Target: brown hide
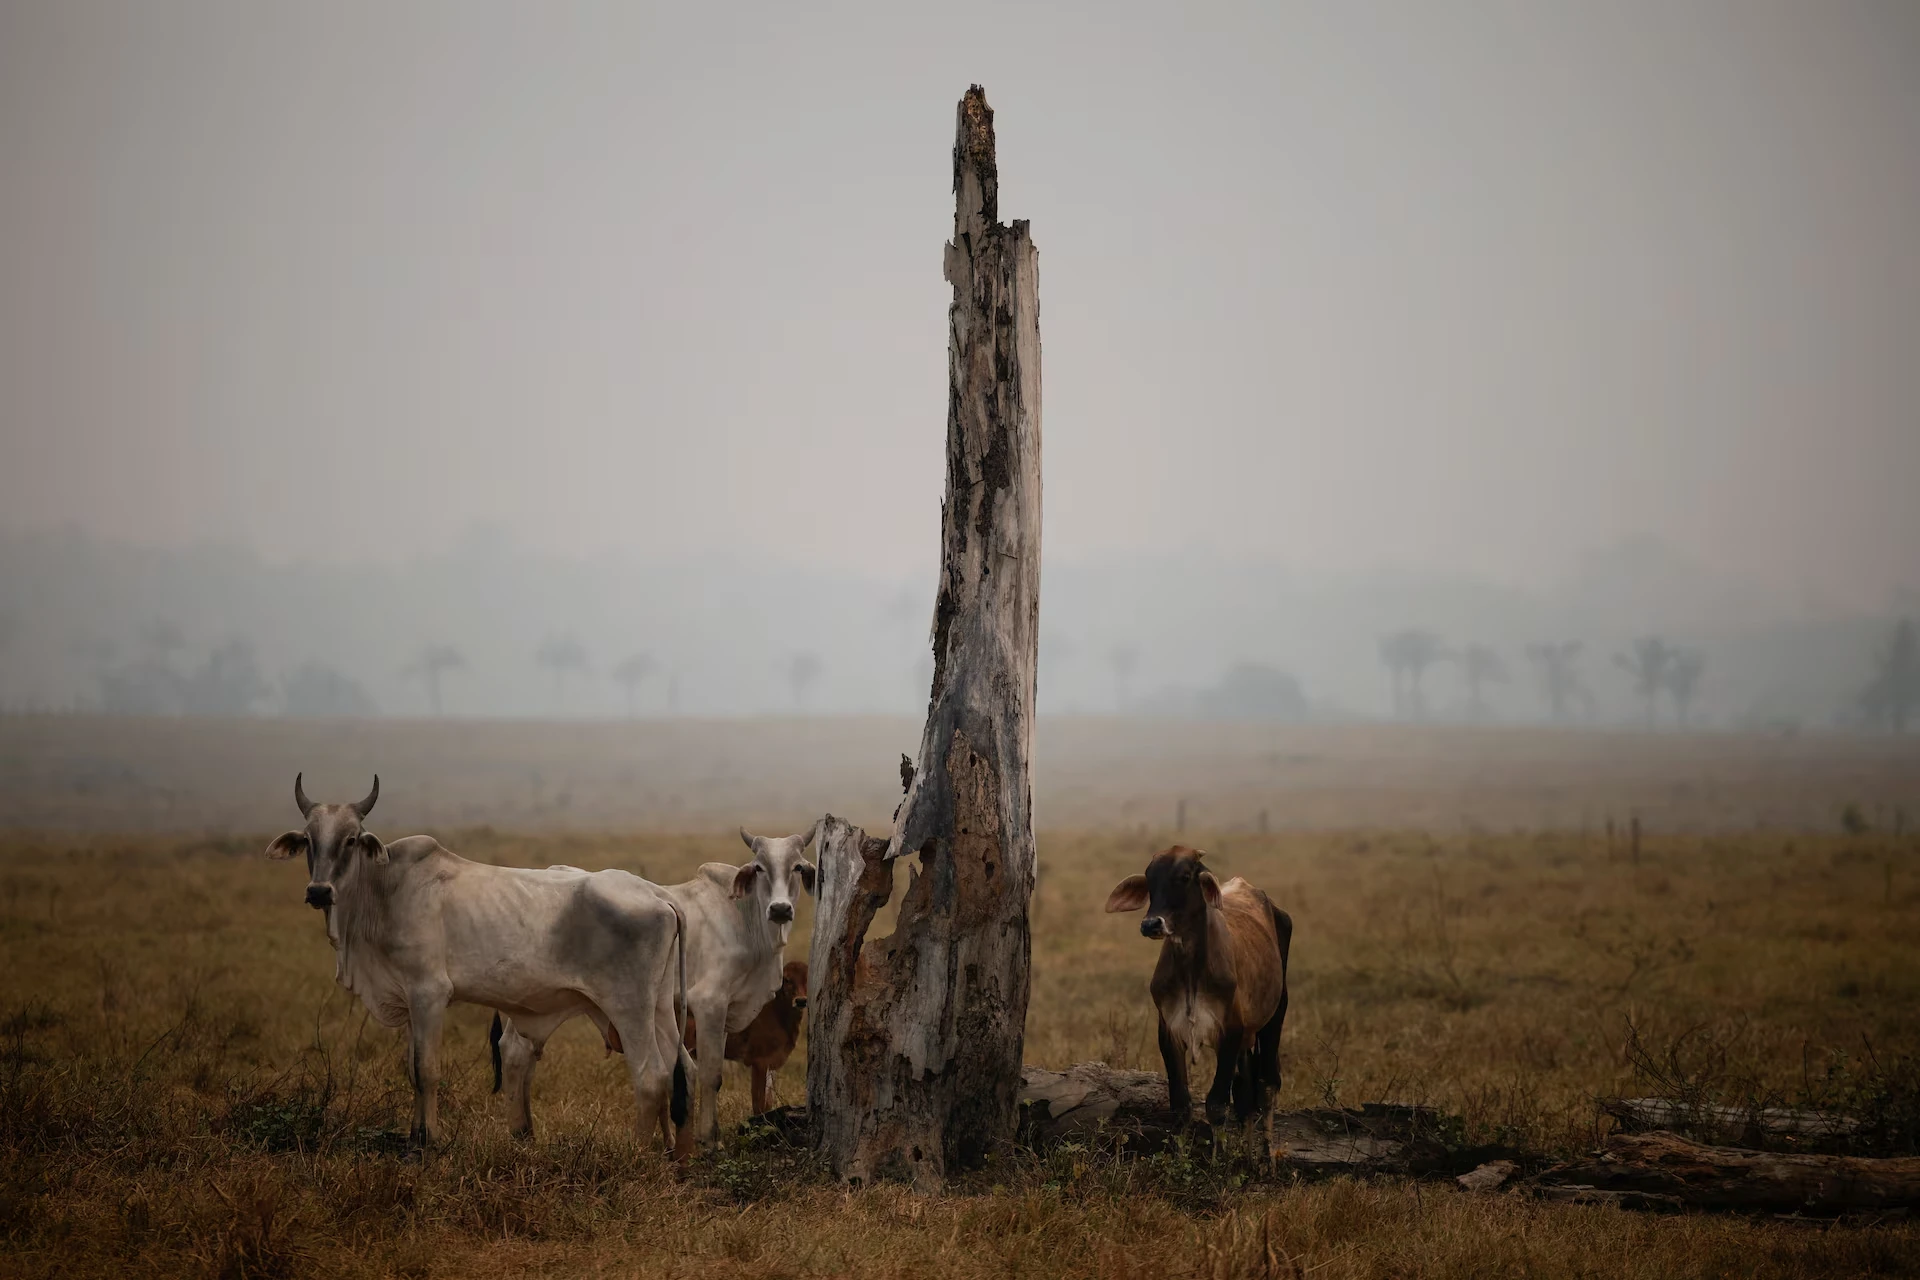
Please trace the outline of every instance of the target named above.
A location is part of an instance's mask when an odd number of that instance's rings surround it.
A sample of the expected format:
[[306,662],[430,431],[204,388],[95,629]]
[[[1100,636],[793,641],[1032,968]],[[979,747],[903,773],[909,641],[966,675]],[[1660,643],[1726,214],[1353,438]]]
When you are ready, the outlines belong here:
[[[784,965],[782,986],[745,1030],[728,1033],[725,1051],[726,1059],[753,1065],[764,1065],[776,1070],[783,1065],[796,1045],[798,1030],[804,1019],[804,1005],[807,995],[808,965],[801,961],[791,961]],[[617,1028],[609,1024],[602,1032],[607,1053],[625,1052]],[[697,1024],[689,1014],[684,1042],[690,1051],[698,1050]]]
[[1143,874],[1124,879],[1107,899],[1107,912],[1146,911],[1140,931],[1162,945],[1150,987],[1159,1018],[1160,1045],[1168,1076],[1170,1104],[1179,1110],[1188,1103],[1188,1058],[1212,1049],[1218,1055],[1214,1087],[1208,1094],[1209,1117],[1222,1113],[1232,1092],[1235,1109],[1243,1114],[1264,1107],[1279,1083],[1278,1045],[1287,1002],[1286,961],[1292,923],[1259,889],[1237,876],[1223,886],[1201,865],[1202,853],[1182,846],[1157,854]]
[[[799,1029],[804,1019],[808,985],[808,967],[805,961],[789,961],[783,967],[783,982],[770,1001],[744,1030],[727,1033],[724,1058],[742,1063],[749,1068],[753,1113],[766,1111],[772,1075],[787,1061],[796,1046]],[[697,1025],[689,1015],[685,1041],[690,1051],[697,1050]]]
[[[1218,907],[1203,905],[1194,915],[1193,924],[1205,929],[1206,947],[1196,948],[1178,934],[1163,944],[1150,988],[1157,1006],[1165,1010],[1192,988],[1196,998],[1207,1002],[1222,1032],[1256,1033],[1277,1011],[1286,987],[1272,905],[1264,892],[1238,876],[1221,887]],[[1212,1048],[1211,1042],[1194,1048]]]

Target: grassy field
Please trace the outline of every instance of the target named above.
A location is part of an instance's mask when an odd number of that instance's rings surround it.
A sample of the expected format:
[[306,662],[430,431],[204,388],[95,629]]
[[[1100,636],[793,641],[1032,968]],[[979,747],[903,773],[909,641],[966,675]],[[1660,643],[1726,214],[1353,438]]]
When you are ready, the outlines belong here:
[[[396,1156],[391,1131],[404,1125],[403,1045],[336,988],[319,918],[301,904],[302,869],[259,857],[282,824],[243,838],[12,836],[0,841],[0,1249],[0,1272],[22,1275],[1238,1276],[1792,1276],[1920,1273],[1920,1228],[1905,1220],[1835,1223],[1633,1214],[1387,1179],[1234,1185],[1231,1172],[1179,1157],[1121,1164],[1083,1152],[1007,1157],[935,1198],[882,1187],[849,1194],[819,1180],[797,1159],[745,1140],[683,1172],[635,1146],[625,1073],[580,1021],[550,1045],[535,1094],[536,1140],[511,1142],[488,1092],[483,1011],[458,1009],[447,1033],[446,1146],[417,1163]],[[1648,832],[1636,861],[1624,831],[1492,832],[1452,823],[1444,830],[1188,831],[1220,871],[1251,877],[1295,915],[1293,1006],[1283,1045],[1284,1104],[1429,1101],[1464,1117],[1470,1137],[1573,1152],[1598,1135],[1594,1097],[1682,1085],[1709,1095],[1840,1107],[1910,1124],[1920,1039],[1920,845],[1890,830]],[[1154,955],[1130,919],[1099,912],[1110,885],[1142,864],[1159,835],[1107,830],[1043,832],[1027,1060],[1055,1066],[1086,1058],[1155,1066],[1145,985]],[[739,849],[732,836],[566,835],[537,839],[457,829],[441,837],[469,857],[515,864],[619,865],[668,881]],[[778,1082],[783,1100],[802,1099],[805,1069],[797,1057]],[[744,1078],[728,1076],[724,1117],[744,1114]]]

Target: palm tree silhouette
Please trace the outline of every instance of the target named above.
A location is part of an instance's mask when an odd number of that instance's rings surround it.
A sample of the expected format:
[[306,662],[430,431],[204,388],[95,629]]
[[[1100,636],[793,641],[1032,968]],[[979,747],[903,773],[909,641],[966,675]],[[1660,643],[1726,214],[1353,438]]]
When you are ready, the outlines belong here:
[[422,648],[415,658],[403,667],[401,673],[404,677],[418,678],[423,682],[428,699],[430,716],[437,719],[442,716],[442,704],[440,678],[444,671],[460,669],[467,664],[459,649],[447,644],[429,643]]
[[1888,641],[1875,655],[1876,670],[1873,679],[1860,696],[1861,709],[1869,720],[1897,734],[1904,732],[1908,721],[1920,706],[1920,640],[1911,619],[1903,619],[1896,626]]
[[1658,696],[1666,689],[1669,670],[1679,652],[1659,636],[1646,636],[1635,641],[1628,652],[1615,654],[1616,665],[1631,677],[1635,691],[1644,701],[1645,726],[1650,729],[1656,725]]
[[578,639],[569,633],[557,636],[550,635],[541,645],[535,655],[537,663],[553,672],[557,710],[564,712],[564,681],[569,672],[586,673],[589,669],[588,656]]
[[1677,726],[1687,728],[1690,718],[1690,709],[1706,665],[1705,655],[1696,650],[1677,650],[1671,658],[1664,679],[1666,690],[1674,702]]
[[1383,636],[1379,642],[1380,656],[1392,674],[1394,713],[1400,719],[1426,720],[1427,712],[1422,681],[1425,669],[1448,655],[1440,636],[1424,629],[1408,628]]
[[1467,644],[1458,656],[1468,696],[1468,717],[1476,721],[1484,721],[1491,717],[1484,698],[1484,685],[1492,683],[1505,683],[1509,678],[1508,668],[1500,654],[1489,646],[1477,643]]
[[636,687],[647,679],[656,669],[657,665],[651,655],[643,652],[630,655],[613,668],[611,672],[612,677],[624,687],[628,719],[636,716],[635,702]]
[[1559,722],[1570,718],[1571,702],[1583,692],[1583,684],[1577,669],[1577,663],[1583,648],[1582,641],[1538,642],[1527,647],[1527,655],[1535,666],[1543,695],[1548,703],[1552,720]]

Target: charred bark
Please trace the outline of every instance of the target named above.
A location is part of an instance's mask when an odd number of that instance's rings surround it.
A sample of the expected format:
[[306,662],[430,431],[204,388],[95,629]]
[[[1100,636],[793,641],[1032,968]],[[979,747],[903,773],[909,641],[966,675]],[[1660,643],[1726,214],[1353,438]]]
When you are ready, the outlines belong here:
[[[1025,222],[999,223],[992,113],[977,85],[959,103],[954,153],[955,227],[944,260],[951,287],[946,487],[942,510],[942,564],[932,628],[935,665],[923,739],[890,840],[883,845],[835,818],[824,819],[819,854],[821,898],[810,960],[819,982],[809,1049],[809,1098],[816,1148],[843,1180],[902,1179],[929,1188],[1013,1137],[1029,986],[1029,903],[1034,875],[1030,777],[1038,622],[1041,510],[1040,360],[1036,252]],[[892,887],[891,859],[917,858],[892,937],[870,945],[865,932]]]

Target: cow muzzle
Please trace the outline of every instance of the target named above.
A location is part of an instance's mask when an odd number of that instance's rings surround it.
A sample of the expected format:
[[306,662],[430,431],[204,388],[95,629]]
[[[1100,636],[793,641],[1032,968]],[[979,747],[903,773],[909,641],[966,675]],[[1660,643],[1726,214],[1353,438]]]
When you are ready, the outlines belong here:
[[791,902],[774,902],[769,905],[768,912],[769,920],[775,923],[790,923],[794,917],[794,910]]
[[308,905],[317,909],[326,909],[331,907],[333,903],[333,889],[331,885],[323,884],[311,884],[306,888],[305,899]]
[[1140,930],[1143,936],[1150,939],[1164,939],[1169,935],[1163,918],[1156,916],[1149,916],[1142,920]]

